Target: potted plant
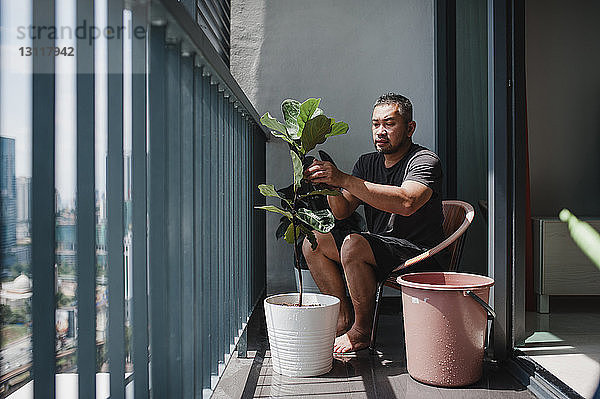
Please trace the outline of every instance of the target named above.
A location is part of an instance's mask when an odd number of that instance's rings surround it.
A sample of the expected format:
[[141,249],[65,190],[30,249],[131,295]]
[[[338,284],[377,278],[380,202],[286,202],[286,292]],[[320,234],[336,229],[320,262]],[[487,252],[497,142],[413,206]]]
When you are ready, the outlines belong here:
[[[310,376],[323,374],[331,370],[333,345],[339,308],[339,300],[332,296],[321,294],[303,294],[302,276],[300,264],[301,255],[299,246],[306,237],[314,250],[318,245],[314,232],[329,233],[335,225],[335,219],[330,209],[317,204],[326,195],[340,195],[340,191],[321,185],[315,185],[303,179],[304,169],[310,165],[315,158],[307,154],[318,145],[323,143],[330,137],[347,133],[348,124],[326,116],[319,107],[320,99],[310,98],[303,102],[290,99],[284,100],[281,106],[284,122],[280,122],[267,113],[261,117],[261,123],[272,130],[272,134],[288,143],[292,167],[292,185],[278,190],[273,185],[263,184],[257,186],[263,195],[280,199],[280,206],[270,205],[256,207],[282,215],[277,233],[294,246],[294,263],[300,283],[298,293],[274,295],[265,299],[265,310],[274,372],[290,376]],[[331,161],[330,157],[320,150],[321,159]]]

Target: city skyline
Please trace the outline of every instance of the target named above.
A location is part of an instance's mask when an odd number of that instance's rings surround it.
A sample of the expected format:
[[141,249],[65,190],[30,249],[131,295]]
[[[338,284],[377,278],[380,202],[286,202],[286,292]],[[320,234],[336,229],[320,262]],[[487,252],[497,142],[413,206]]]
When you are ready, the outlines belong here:
[[[18,35],[18,27],[31,25],[31,0],[22,1],[7,1],[0,3],[1,27],[0,67],[3,72],[0,83],[0,98],[10,98],[10,101],[0,101],[0,136],[15,139],[16,167],[16,177],[31,177],[32,103],[32,87],[31,83],[32,57],[22,57],[17,49],[21,47],[32,46],[31,39],[27,36],[23,38]],[[55,123],[55,186],[64,204],[74,206],[76,192],[76,57],[56,57],[56,100]],[[107,118],[107,40],[101,37],[95,41],[95,67],[96,71],[95,92],[96,99],[95,118],[95,153],[96,163],[95,168],[96,190],[105,192],[106,188]],[[125,155],[131,152],[131,41],[126,39],[123,43],[124,51],[124,100],[123,145]],[[75,0],[56,0],[56,8],[62,10],[57,15],[56,26],[75,26]],[[107,26],[106,0],[100,0],[95,3],[95,25],[100,27]],[[66,37],[56,40],[56,46],[76,46],[75,39]],[[124,12],[124,27],[130,20],[130,13]]]

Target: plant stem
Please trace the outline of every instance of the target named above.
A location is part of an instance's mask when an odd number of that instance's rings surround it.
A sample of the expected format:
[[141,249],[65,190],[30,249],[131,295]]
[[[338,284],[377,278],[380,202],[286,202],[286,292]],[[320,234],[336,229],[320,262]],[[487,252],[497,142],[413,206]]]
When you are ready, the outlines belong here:
[[302,271],[300,265],[300,258],[298,253],[297,236],[295,220],[295,214],[292,219],[292,223],[294,238],[294,251],[295,265],[298,273],[299,279],[299,306],[302,307],[303,286],[302,277]]

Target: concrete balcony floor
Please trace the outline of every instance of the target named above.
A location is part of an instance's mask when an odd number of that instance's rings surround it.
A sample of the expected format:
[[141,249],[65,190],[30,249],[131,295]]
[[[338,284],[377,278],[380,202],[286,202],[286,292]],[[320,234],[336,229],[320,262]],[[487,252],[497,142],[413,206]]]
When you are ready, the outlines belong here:
[[325,375],[308,378],[295,378],[282,376],[273,372],[271,362],[263,310],[261,305],[254,313],[248,327],[248,353],[246,358],[240,358],[235,351],[213,395],[213,398],[364,398],[372,399],[381,398],[532,398],[536,397],[517,381],[505,370],[492,363],[485,363],[483,378],[475,384],[462,388],[439,388],[423,384],[411,378],[407,372],[402,322],[402,315],[392,310],[398,306],[385,306],[380,321],[378,340],[378,353],[372,356],[367,349],[353,356],[341,356],[334,358],[333,369]]

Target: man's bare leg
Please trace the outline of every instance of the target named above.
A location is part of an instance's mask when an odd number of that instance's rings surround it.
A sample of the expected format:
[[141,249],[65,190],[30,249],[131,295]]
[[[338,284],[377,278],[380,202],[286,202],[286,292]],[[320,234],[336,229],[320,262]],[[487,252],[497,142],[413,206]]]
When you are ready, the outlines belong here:
[[341,259],[354,309],[355,315],[355,321],[351,328],[344,334],[335,339],[334,352],[339,353],[354,351],[368,347],[372,325],[375,301],[376,285],[376,278],[373,266],[375,262],[372,250],[367,240],[359,234],[351,234],[345,239],[341,249]]
[[312,276],[321,292],[327,294],[332,295],[340,299],[340,311],[338,319],[336,336],[343,334],[349,329],[352,323],[352,310],[350,302],[347,298],[345,284],[339,267],[340,257],[332,235],[315,232],[318,242],[317,248],[313,251],[309,242],[306,239],[303,244],[303,253],[306,259]]

